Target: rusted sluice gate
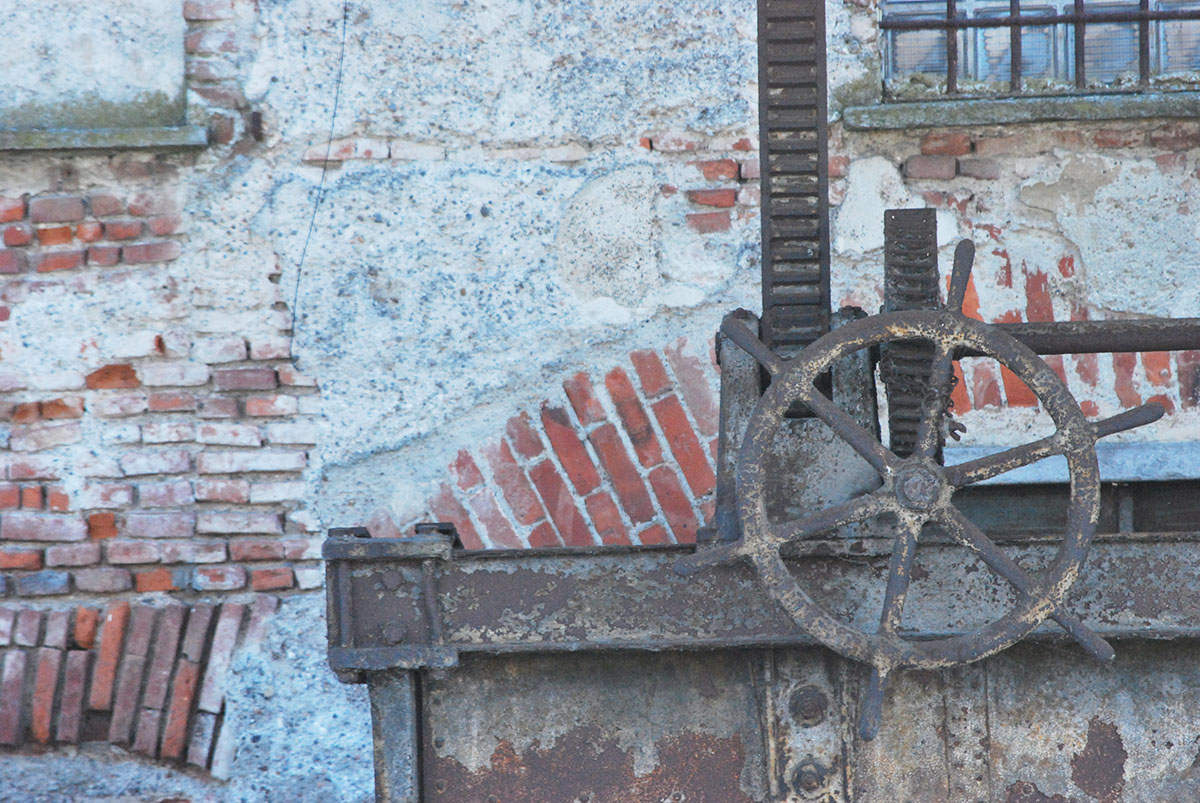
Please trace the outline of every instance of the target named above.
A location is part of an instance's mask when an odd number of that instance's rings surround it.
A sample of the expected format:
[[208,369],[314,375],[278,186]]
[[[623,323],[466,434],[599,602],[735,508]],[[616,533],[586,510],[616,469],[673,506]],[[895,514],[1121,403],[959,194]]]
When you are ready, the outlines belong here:
[[[974,254],[969,241],[958,245],[945,300],[940,299],[933,212],[895,209],[885,219],[885,309],[878,315],[829,310],[822,7],[812,2],[765,0],[760,6],[764,196],[764,316],[735,311],[720,325],[721,419],[716,516],[697,546],[465,552],[448,524],[421,525],[410,539],[371,539],[359,528],[333,529],[326,543],[329,661],[341,679],[370,689],[378,798],[390,801],[673,801],[1200,801],[1200,546],[1200,479],[1160,482],[1101,476],[1097,439],[1155,421],[1164,411],[1154,403],[1092,422],[1040,354],[1177,350],[1200,348],[1200,319],[986,325],[960,313]],[[1024,381],[1048,419],[1045,435],[1018,446],[947,465],[945,439],[962,431],[950,408],[954,360],[974,356],[995,359]],[[1061,463],[1053,483],[1005,484],[1006,474],[1049,458]]]

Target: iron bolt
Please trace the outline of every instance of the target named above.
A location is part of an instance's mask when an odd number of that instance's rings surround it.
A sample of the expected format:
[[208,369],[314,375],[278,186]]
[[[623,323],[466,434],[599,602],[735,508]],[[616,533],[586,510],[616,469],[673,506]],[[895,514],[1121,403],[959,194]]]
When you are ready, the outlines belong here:
[[384,626],[382,634],[385,642],[394,645],[403,642],[407,634],[407,628],[403,623],[397,622],[389,622]]
[[435,784],[435,790],[440,793],[445,792],[448,786],[447,782],[444,780],[438,780]]
[[380,578],[383,586],[389,591],[393,591],[399,588],[403,581],[403,577],[399,571],[393,570],[388,570],[383,573]]
[[814,793],[825,786],[827,770],[810,757],[800,764],[793,775],[792,784],[797,791],[808,793]]
[[828,705],[828,698],[820,689],[813,685],[805,685],[795,690],[791,696],[789,706],[792,718],[799,725],[805,727],[812,727],[824,721]]
[[436,737],[434,740],[434,745],[436,748],[440,748],[444,747],[445,743],[445,739],[442,737]]

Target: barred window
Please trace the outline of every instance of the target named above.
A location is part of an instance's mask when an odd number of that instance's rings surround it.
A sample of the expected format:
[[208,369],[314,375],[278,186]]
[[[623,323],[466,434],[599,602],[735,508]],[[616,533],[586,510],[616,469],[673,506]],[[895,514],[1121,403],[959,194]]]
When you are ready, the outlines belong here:
[[885,87],[889,97],[897,100],[949,96],[957,97],[1151,91],[1200,88],[1200,0],[1101,2],[1095,0],[883,0],[881,28],[884,32]]

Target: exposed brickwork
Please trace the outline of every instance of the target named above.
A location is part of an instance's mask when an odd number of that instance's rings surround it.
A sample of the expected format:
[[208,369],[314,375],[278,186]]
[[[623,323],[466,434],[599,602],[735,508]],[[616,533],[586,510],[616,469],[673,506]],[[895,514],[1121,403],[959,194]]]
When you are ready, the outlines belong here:
[[[249,606],[238,603],[190,606],[177,603],[160,605],[112,603],[105,612],[87,606],[46,613],[27,608],[0,607],[0,744],[15,747],[27,744],[76,744],[86,740],[104,740],[152,757],[183,760],[203,768],[209,766],[209,747],[202,743],[194,751],[188,746],[195,734],[219,730],[224,719],[224,682],[237,647],[260,641],[278,604],[275,598],[257,594]],[[103,625],[98,646],[93,643],[95,627],[103,612]]]

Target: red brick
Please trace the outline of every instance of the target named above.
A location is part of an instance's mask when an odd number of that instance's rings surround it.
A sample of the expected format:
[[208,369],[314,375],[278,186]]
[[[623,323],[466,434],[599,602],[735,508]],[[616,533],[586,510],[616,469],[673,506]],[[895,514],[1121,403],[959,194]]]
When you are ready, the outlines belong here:
[[686,219],[688,226],[697,232],[703,234],[727,231],[731,228],[731,219],[728,211],[700,213],[687,214]]
[[43,647],[36,651],[37,663],[31,709],[31,736],[33,741],[42,744],[49,744],[51,737],[52,715],[62,656],[62,650]]
[[761,162],[757,159],[739,160],[739,176],[742,181],[760,180],[761,175]]
[[516,462],[507,444],[502,441],[497,444],[491,444],[484,447],[483,454],[490,467],[495,480],[518,523],[525,525],[531,525],[545,518],[545,513],[526,477],[524,472]]
[[123,247],[122,252],[125,263],[136,264],[154,262],[162,262],[176,259],[181,254],[181,244],[176,241],[165,240],[134,243]]
[[538,491],[551,519],[565,544],[569,546],[589,546],[595,543],[591,531],[575,503],[565,483],[551,461],[545,460],[530,469],[530,478]]
[[288,416],[296,414],[298,410],[298,402],[296,396],[282,395],[272,395],[261,397],[253,397],[245,399],[245,415],[255,417]]
[[149,394],[148,401],[148,409],[153,412],[192,411],[196,409],[196,402],[193,394],[178,392],[157,392]]
[[133,752],[153,757],[157,756],[159,732],[162,715],[161,710],[143,708],[138,715],[133,744],[131,748]]
[[1200,404],[1200,351],[1192,350],[1180,352],[1176,356],[1176,366],[1178,374],[1179,392],[1182,405],[1186,408],[1193,408]]
[[171,672],[182,632],[183,624],[187,609],[185,605],[172,604],[165,607],[160,614],[155,634],[142,702],[144,708],[161,709],[166,701]]
[[277,567],[265,569],[254,570],[250,571],[250,584],[252,589],[256,591],[265,591],[289,589],[294,585],[294,576],[291,567]]
[[[14,509],[19,507],[20,499],[20,493],[19,486],[12,484],[0,483],[0,510],[7,509]],[[0,568],[4,568],[1,564]]]
[[137,708],[137,700],[147,659],[151,634],[156,614],[155,609],[145,605],[139,605],[134,608],[126,642],[125,654],[122,662],[108,735],[108,742],[124,745],[130,741]]
[[689,163],[698,168],[706,180],[712,181],[727,180],[734,180],[738,178],[738,170],[737,163],[731,159],[718,159],[714,160],[702,160]]
[[509,419],[506,426],[507,435],[517,453],[524,458],[529,459],[541,454],[544,448],[541,439],[533,427],[528,413],[523,412]]
[[664,465],[652,470],[649,475],[649,481],[662,508],[677,542],[682,543],[690,543],[695,541],[698,522],[689,500],[674,472]]
[[16,625],[13,631],[13,641],[16,645],[32,647],[38,645],[41,629],[42,611],[30,609],[23,609],[18,612]]
[[16,613],[13,609],[0,607],[0,647],[8,646],[11,642],[12,631],[16,620]]
[[671,382],[657,353],[649,350],[642,350],[629,353],[644,394],[649,400],[666,392],[671,386]]
[[99,217],[104,217],[122,214],[125,210],[123,202],[118,198],[114,196],[105,194],[89,195],[88,204],[92,215]]
[[921,153],[927,155],[961,156],[970,153],[971,147],[971,139],[968,134],[960,132],[935,132],[924,135],[921,142]]
[[585,448],[572,426],[565,410],[548,406],[544,404],[541,411],[541,418],[544,430],[565,471],[578,492],[583,495],[588,493],[599,485],[600,477]]
[[27,512],[6,513],[0,520],[0,539],[23,541],[82,541],[88,536],[84,520],[68,516]]
[[187,625],[180,648],[181,654],[186,658],[198,663],[202,658],[214,612],[213,605],[201,603],[192,606],[188,614]]
[[250,472],[282,472],[303,470],[308,460],[304,451],[262,449],[258,450],[232,451],[204,451],[197,458],[197,471],[202,474],[238,474]]
[[1200,147],[1200,124],[1193,122],[1176,122],[1161,127],[1149,132],[1148,138],[1151,145],[1155,147],[1170,151],[1184,151]]
[[1011,370],[1004,366],[1000,366],[1001,378],[1004,389],[1008,407],[1035,407],[1039,404],[1036,395]]
[[109,604],[106,608],[104,623],[100,636],[100,645],[93,674],[88,706],[92,710],[107,710],[111,708],[114,683],[126,626],[130,612],[130,604],[126,601],[117,601]]
[[77,225],[76,232],[78,239],[84,242],[93,242],[100,239],[103,233],[103,225],[98,221],[86,221]]
[[195,496],[198,501],[209,501],[235,503],[244,503],[249,501],[249,483],[244,480],[229,480],[201,479],[196,481],[195,488]]
[[12,409],[10,416],[10,420],[14,423],[21,424],[30,423],[39,420],[41,415],[41,407],[39,403],[35,402],[28,402],[15,405]]
[[232,19],[234,15],[231,0],[185,0],[183,7],[183,15],[186,20],[193,21],[208,21]]
[[23,690],[26,667],[26,652],[22,650],[6,650],[4,656],[3,672],[0,676],[0,744],[15,746],[24,742],[21,715],[24,698]]
[[0,570],[40,570],[42,566],[42,555],[41,551],[22,549],[5,549],[0,551]]
[[44,246],[66,245],[71,243],[74,237],[74,232],[70,226],[54,226],[39,228],[35,231],[39,245]]
[[29,245],[33,242],[35,234],[34,228],[28,224],[24,223],[19,223],[8,226],[4,229],[2,238],[3,244],[7,247],[17,247]]
[[429,500],[430,509],[439,520],[453,523],[465,547],[469,549],[481,549],[483,544],[466,510],[455,497],[452,488],[447,484],[442,484],[436,495]]
[[180,449],[151,451],[146,450],[127,452],[118,459],[121,470],[127,476],[186,473],[191,470],[191,456],[189,452]]
[[492,545],[496,547],[520,548],[524,547],[508,520],[499,508],[496,499],[490,490],[484,490],[472,495],[467,501],[478,520],[482,523],[486,534]]
[[46,401],[40,403],[40,418],[51,420],[62,419],[73,419],[82,417],[85,403],[81,397],[70,397],[68,398],[59,398]]
[[34,456],[26,456],[22,458],[10,461],[8,469],[9,479],[18,481],[27,480],[58,480],[59,476],[56,468],[51,460]]
[[960,176],[985,180],[997,180],[1000,176],[1000,166],[999,161],[992,159],[968,158],[959,160],[958,167]]
[[638,532],[638,539],[640,544],[645,545],[661,545],[671,543],[671,539],[665,528],[659,524],[654,524]]
[[198,567],[193,574],[193,587],[198,591],[225,590],[236,590],[244,587],[246,583],[246,570],[240,566]]
[[47,509],[52,512],[57,512],[64,513],[70,511],[70,497],[60,488],[48,488],[46,492],[47,494]]
[[137,592],[171,591],[179,589],[172,570],[164,568],[134,572],[134,585]]
[[686,406],[691,413],[701,434],[711,437],[717,434],[719,417],[719,411],[703,366],[699,359],[684,350],[687,344],[686,338],[681,338],[674,346],[666,348],[666,356],[677,380],[679,388]]
[[70,612],[65,610],[50,611],[46,618],[46,628],[42,640],[42,646],[58,649],[65,649],[67,645],[67,633],[70,616]]
[[1025,274],[1025,289],[1027,301],[1026,312],[1026,317],[1029,322],[1048,322],[1054,320],[1052,301],[1049,291],[1047,274],[1036,270]]
[[90,246],[87,251],[87,264],[96,267],[110,267],[117,264],[120,260],[120,248],[117,246]]
[[1136,362],[1136,354],[1130,353],[1114,353],[1112,357],[1115,379],[1115,389],[1120,403],[1127,408],[1135,407],[1142,403],[1141,395],[1135,389],[1133,381],[1133,375]]
[[87,518],[87,525],[89,537],[95,540],[107,539],[114,537],[117,533],[115,518],[115,514],[108,512],[91,513]]
[[90,652],[86,650],[69,650],[67,654],[60,704],[60,709],[55,737],[58,742],[74,744],[79,742]]
[[483,478],[475,462],[468,451],[460,450],[450,468],[455,477],[458,487],[463,490],[467,490],[483,483]]
[[1093,143],[1099,148],[1117,148],[1138,147],[1144,144],[1146,136],[1144,131],[1136,130],[1101,129],[1093,137]]
[[137,540],[119,541],[108,542],[106,549],[107,561],[111,564],[136,564],[155,563],[160,560],[160,548],[157,543]]
[[221,511],[201,510],[197,516],[196,529],[197,533],[224,534],[228,533],[275,534],[282,534],[282,525],[279,513],[271,511]]
[[672,454],[679,465],[694,496],[698,498],[711,493],[715,487],[715,475],[708,461],[703,448],[690,423],[677,396],[670,395],[653,404],[652,408],[667,441]]
[[229,552],[231,560],[241,562],[245,561],[280,560],[285,557],[283,544],[277,539],[238,539],[230,541]]
[[1024,152],[1028,146],[1028,138],[1020,135],[1011,136],[978,138],[975,143],[975,151],[977,156],[984,157]]
[[53,546],[47,548],[45,554],[45,566],[86,566],[98,563],[100,559],[100,547],[98,543],[85,543],[78,544]]
[[611,496],[606,492],[600,491],[585,499],[585,506],[594,529],[602,544],[609,545],[630,545],[630,541],[627,530],[621,518],[620,513]]
[[41,272],[49,272],[61,270],[71,270],[79,268],[84,264],[85,251],[79,250],[72,250],[70,251],[55,251],[43,253],[38,257],[36,271]]
[[177,232],[181,224],[181,220],[179,216],[175,215],[164,215],[150,218],[147,223],[151,233],[157,236],[166,236]]
[[1171,379],[1170,356],[1168,352],[1146,352],[1141,355],[1143,367],[1149,383],[1154,386],[1164,387],[1170,385]]
[[167,194],[151,192],[138,193],[129,203],[128,208],[129,214],[136,217],[146,217],[161,214],[173,214],[179,211],[178,203],[175,198]]
[[698,205],[723,208],[728,208],[735,205],[737,192],[733,189],[703,189],[699,190],[689,190],[686,194],[688,201]]
[[574,375],[563,382],[563,387],[581,424],[586,426],[605,420],[605,414],[604,409],[595,395],[593,387],[589,378],[586,374],[581,372]]
[[212,372],[213,383],[217,390],[223,391],[234,390],[268,390],[273,389],[278,385],[275,370],[271,368],[242,368],[240,369],[217,369]]
[[7,249],[0,249],[0,274],[9,274],[18,273],[26,269],[26,257],[24,253]]
[[244,614],[245,606],[237,603],[224,603],[221,608],[213,635],[206,669],[197,704],[199,710],[215,714],[220,712],[224,696],[226,676],[230,665]]
[[1001,407],[1000,385],[995,372],[989,364],[976,364],[973,376],[972,389],[973,407],[977,409],[989,406]]
[[904,173],[906,177],[914,179],[951,179],[955,177],[957,170],[957,160],[951,156],[940,156],[914,155],[907,159],[904,166]]
[[84,487],[78,501],[79,507],[111,509],[123,507],[133,503],[133,485],[128,483],[94,482],[88,482]]
[[198,664],[181,658],[177,667],[159,751],[160,758],[177,759],[181,757],[186,740],[189,717],[200,673]]
[[630,459],[613,424],[607,424],[591,432],[589,438],[599,457],[601,463],[608,474],[621,506],[634,523],[650,521],[655,515],[653,506],[641,477]]
[[648,417],[638,398],[632,384],[624,370],[617,368],[606,374],[605,386],[617,410],[618,415],[642,465],[648,467],[661,463],[663,459],[661,449]]
[[139,381],[136,372],[130,364],[114,364],[100,368],[87,375],[86,384],[89,389],[133,388],[139,386]]
[[20,220],[25,216],[26,203],[24,197],[6,197],[0,196],[0,223],[9,222]]
[[139,504],[144,507],[178,507],[193,504],[195,499],[190,482],[184,480],[178,481],[155,483],[143,483],[138,485],[138,494]]
[[529,536],[528,540],[530,548],[541,548],[562,546],[563,544],[550,522],[544,521],[534,527]]
[[21,488],[21,507],[27,509],[40,510],[42,506],[42,490],[40,486],[28,486]]
[[161,542],[161,559],[163,563],[218,563],[226,560],[226,545],[220,541],[185,539],[177,541],[167,541]]
[[844,178],[847,174],[850,162],[850,158],[845,155],[830,155],[827,162],[828,178]]
[[103,567],[99,568],[76,570],[73,575],[77,591],[87,593],[113,593],[127,591],[132,588],[132,574],[128,569]]
[[32,223],[74,222],[83,219],[85,212],[82,198],[73,196],[53,196],[32,199],[29,206]]
[[104,235],[107,240],[130,240],[135,239],[140,236],[143,230],[143,222],[139,220],[114,220],[103,223]]

